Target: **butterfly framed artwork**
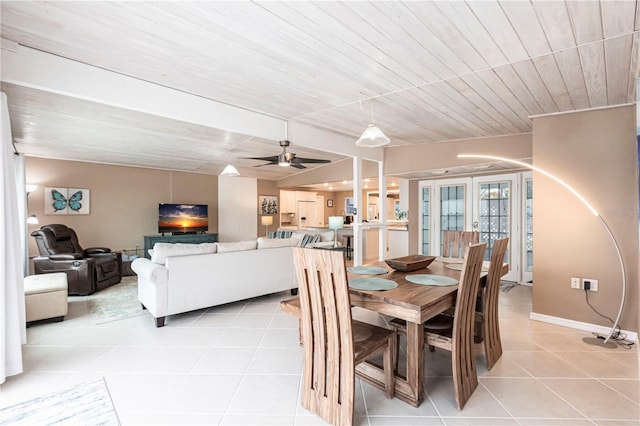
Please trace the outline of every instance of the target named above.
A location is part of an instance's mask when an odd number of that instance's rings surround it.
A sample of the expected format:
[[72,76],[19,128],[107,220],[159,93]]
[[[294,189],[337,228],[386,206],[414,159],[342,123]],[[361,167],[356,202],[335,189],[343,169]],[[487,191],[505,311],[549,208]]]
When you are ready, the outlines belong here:
[[80,215],[89,214],[90,210],[90,189],[72,188],[50,187],[46,187],[44,196],[45,204],[44,213],[47,215]]

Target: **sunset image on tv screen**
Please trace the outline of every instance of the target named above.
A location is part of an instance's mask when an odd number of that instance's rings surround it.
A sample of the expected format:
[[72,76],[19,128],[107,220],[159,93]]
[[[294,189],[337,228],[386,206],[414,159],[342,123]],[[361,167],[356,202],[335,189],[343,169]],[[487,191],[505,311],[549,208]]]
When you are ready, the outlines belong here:
[[158,226],[159,232],[183,232],[208,231],[208,205],[165,204],[159,204],[159,217]]

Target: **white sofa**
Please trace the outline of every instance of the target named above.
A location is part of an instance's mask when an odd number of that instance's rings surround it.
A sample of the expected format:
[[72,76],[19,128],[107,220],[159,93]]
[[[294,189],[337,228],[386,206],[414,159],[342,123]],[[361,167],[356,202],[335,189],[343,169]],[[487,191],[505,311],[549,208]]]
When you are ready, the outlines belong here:
[[133,261],[132,268],[138,276],[138,297],[143,306],[155,317],[156,327],[163,326],[167,315],[177,314],[273,293],[288,290],[298,289],[293,260],[292,246],[298,246],[299,238],[295,238],[277,239],[259,238],[255,240],[232,243],[175,244],[155,243],[151,259],[140,258]]

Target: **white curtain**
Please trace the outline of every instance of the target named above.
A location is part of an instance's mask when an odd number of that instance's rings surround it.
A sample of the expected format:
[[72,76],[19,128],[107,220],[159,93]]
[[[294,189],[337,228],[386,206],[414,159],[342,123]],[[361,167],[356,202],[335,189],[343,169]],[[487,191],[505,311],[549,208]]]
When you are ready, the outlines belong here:
[[25,236],[25,227],[21,223],[19,212],[25,208],[19,208],[16,181],[16,161],[23,161],[13,153],[7,99],[5,93],[0,93],[1,109],[1,119],[0,180],[0,197],[2,204],[0,211],[0,383],[4,383],[7,377],[23,372],[21,345],[26,342],[24,302],[23,261],[23,243]]

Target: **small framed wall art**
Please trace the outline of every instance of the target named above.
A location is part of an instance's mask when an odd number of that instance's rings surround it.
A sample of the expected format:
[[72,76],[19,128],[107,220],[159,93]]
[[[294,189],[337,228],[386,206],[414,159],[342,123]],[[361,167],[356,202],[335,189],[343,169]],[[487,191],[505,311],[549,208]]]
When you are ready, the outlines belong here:
[[331,207],[329,208],[333,207],[333,199],[328,199],[327,202],[327,207]]
[[44,215],[88,215],[90,212],[90,189],[71,188],[51,187],[44,188]]
[[259,195],[259,215],[273,215],[278,213],[277,196],[271,196]]

